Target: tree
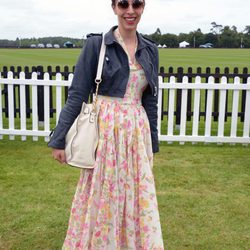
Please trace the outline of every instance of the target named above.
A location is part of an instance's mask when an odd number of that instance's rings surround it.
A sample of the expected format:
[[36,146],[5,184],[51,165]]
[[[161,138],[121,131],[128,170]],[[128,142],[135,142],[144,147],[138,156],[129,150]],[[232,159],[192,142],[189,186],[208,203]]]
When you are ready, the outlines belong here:
[[218,40],[217,34],[216,36],[215,34],[210,32],[210,33],[205,34],[204,37],[204,43],[211,43],[215,46],[213,47],[219,47]]
[[145,36],[147,37],[155,42],[155,43],[160,44],[161,34],[161,32],[159,28],[157,28],[157,29],[153,34],[147,35]]
[[15,43],[16,43],[16,47],[20,48],[21,46],[21,42],[19,38],[17,36]]
[[161,36],[160,43],[161,45],[166,44],[168,48],[169,47],[171,48],[178,47],[178,39],[177,35],[173,34],[166,33],[168,34],[164,34]]
[[237,31],[237,27],[233,25],[231,28],[233,32],[237,34],[238,32]]
[[[223,26],[212,21],[211,26],[212,24],[211,32],[203,34],[200,28],[197,29],[188,33],[181,33],[178,35],[167,33],[162,35],[160,28],[157,28],[155,32],[151,34],[145,36],[152,40],[157,44],[165,44],[169,47],[173,48],[178,47],[180,42],[185,41],[189,42],[191,47],[199,47],[199,45],[207,43],[212,43],[216,48],[222,47],[229,48],[238,47],[250,48],[250,25],[245,26],[245,28],[242,32],[238,32],[236,25],[230,26]],[[54,44],[58,44],[62,47],[65,42],[70,41],[77,47],[82,47],[83,39],[74,38],[66,37],[58,37],[26,38],[22,38],[18,37],[14,40],[0,39],[0,47],[17,47],[21,45],[22,48],[28,47],[32,44],[42,43],[46,45],[48,43]]]
[[245,28],[243,32],[245,32],[246,35],[250,35],[250,25],[246,26],[245,27]]
[[245,27],[245,28],[242,34],[243,45],[246,49],[246,47],[249,48],[250,48],[250,25],[246,26]]
[[223,26],[221,25],[215,23],[217,22],[213,22],[211,23],[212,27],[210,30],[213,31],[211,32],[217,35],[220,34],[223,28]]
[[178,43],[182,42],[183,41],[187,41],[188,43],[189,39],[189,34],[184,33],[180,33],[178,37]]
[[193,45],[190,47],[197,47],[202,44],[204,43],[204,34],[202,33],[200,28],[199,28],[195,31],[193,31],[189,33],[189,35],[188,39],[187,39],[191,46],[191,44]]
[[159,28],[158,27],[155,33],[159,35],[161,35],[162,34]]
[[220,42],[220,47],[232,48],[235,47],[240,47],[240,37],[238,35],[237,29],[235,32],[235,28],[231,29],[230,28],[229,26],[224,26],[224,28],[222,30]]

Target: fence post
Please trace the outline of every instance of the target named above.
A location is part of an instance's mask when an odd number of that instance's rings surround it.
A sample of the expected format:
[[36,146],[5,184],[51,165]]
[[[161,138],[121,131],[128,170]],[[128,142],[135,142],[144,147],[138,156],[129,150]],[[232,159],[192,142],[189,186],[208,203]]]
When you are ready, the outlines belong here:
[[[244,122],[245,118],[245,111],[246,95],[246,90],[243,90],[242,93],[241,108],[241,114],[242,112],[241,118],[241,122]],[[244,68],[243,69],[243,74],[247,74],[246,75],[248,74],[248,68],[246,67]],[[246,77],[243,77],[242,82],[244,84],[248,83],[247,82],[247,75]]]
[[[18,111],[17,108],[17,104],[16,95],[17,97],[16,92],[16,86],[18,89],[18,86],[17,85],[13,85],[13,93],[14,97],[13,95],[14,103],[14,118],[18,117],[17,116]],[[14,66],[10,66],[10,71],[13,72],[13,77],[14,79],[17,75],[16,70],[15,72],[15,68]]]
[[[38,86],[38,92],[37,90],[38,100],[38,120],[41,125],[45,124],[44,123],[44,87],[42,86]],[[42,80],[44,77],[44,73],[43,66],[37,66],[37,72],[38,80]]]
[[[204,120],[206,120],[207,104],[206,106],[207,102],[207,90],[205,90],[205,105],[204,116]],[[209,76],[211,73],[211,69],[212,68],[208,67],[206,69],[206,76],[207,74],[206,79],[206,83],[208,83]]]
[[[163,111],[164,107],[164,104],[163,106],[164,102],[164,89],[162,89],[162,96],[161,111],[161,120],[163,120],[163,115],[164,109]],[[163,78],[163,83],[164,81],[164,67],[160,67],[160,73],[159,71],[160,74]]]
[[[225,109],[225,123],[227,120],[227,118],[229,114],[228,111],[228,90],[226,90],[226,102],[225,106],[226,104]],[[229,73],[229,68],[227,67],[224,69],[225,75],[228,75]],[[229,77],[227,77],[227,82],[229,79]]]
[[[27,74],[30,79],[32,78],[32,74],[33,72],[37,72],[37,67],[36,66],[32,66],[31,69],[31,70],[30,72],[28,67],[27,66],[27,71],[28,69]],[[30,114],[33,113],[33,110],[31,106],[30,109]],[[31,87],[30,89],[32,89]],[[38,100],[37,101],[38,103]]]
[[[21,118],[21,110],[20,106],[21,108],[20,104],[21,102],[20,93],[20,85],[18,85],[16,86],[18,93],[17,98],[18,108],[17,107],[16,112],[19,114],[19,118]],[[17,66],[17,74],[16,76],[19,80],[20,74],[20,73],[22,70],[21,66]],[[15,96],[14,99],[16,98]]]
[[[187,103],[187,121],[191,121],[192,113],[191,109],[192,103],[192,90],[190,89],[188,90]],[[193,71],[192,73],[192,67],[188,67],[188,82],[192,83],[192,79],[193,79],[192,75]]]
[[[214,121],[218,121],[219,111],[219,90],[215,90],[214,93],[214,112],[212,114],[214,117]],[[215,69],[215,84],[219,84],[220,82],[220,69],[221,68],[217,67]]]
[[[30,80],[32,78],[32,74],[33,72],[37,72],[37,67],[36,66],[32,66],[31,69],[31,70],[30,72],[28,66],[27,69],[27,74]],[[31,106],[29,110],[30,112],[29,111],[30,115],[32,113],[34,115],[32,107]],[[31,87],[30,89],[32,89]],[[38,103],[38,100],[37,101]],[[37,107],[38,109],[38,106]]]
[[[237,74],[238,76],[239,72],[239,70],[236,66],[233,71],[233,73],[235,76],[233,77],[236,77]],[[239,111],[237,116],[238,118],[239,115]]]
[[[30,118],[32,110],[31,111],[30,100],[30,87],[31,86],[27,85],[25,87],[26,104],[26,117],[29,118]],[[29,69],[29,67],[27,66],[25,66],[24,71],[25,75],[25,79],[31,79],[31,75]]]
[[[200,76],[202,78],[201,76],[202,72],[202,68],[201,67],[197,67],[197,76]],[[199,107],[199,122],[200,120],[201,114],[200,116],[201,108],[201,102],[200,100]]]
[[[69,71],[69,67],[67,66],[66,66],[64,68],[64,80],[68,80],[69,78],[69,73],[70,75]],[[68,91],[69,87],[67,86],[65,86],[64,89],[64,102],[65,104],[68,97]]]
[[[177,93],[176,106],[176,129],[180,130],[180,126],[181,110],[181,105],[182,91],[181,89],[177,89]],[[182,82],[183,74],[183,69],[182,67],[178,67],[177,72],[177,82],[180,83]]]
[[[8,110],[8,88],[7,84],[4,84],[4,88],[3,92],[4,96],[4,109],[5,115],[8,119],[9,115]],[[7,78],[8,70],[8,69],[5,65],[3,68],[3,74],[2,72],[3,78]]]
[[[49,103],[50,109],[49,107],[50,113],[50,118],[53,118],[54,109],[53,106],[53,95],[52,86],[49,86],[49,92],[50,90],[49,99]],[[52,80],[52,66],[48,66],[47,69],[48,74],[49,72],[49,79]]]
[[[170,82],[171,75],[172,76],[174,76],[174,69],[171,65],[168,69],[168,78],[167,75],[164,79],[164,75],[162,76],[164,80],[165,79],[167,78],[167,81]],[[166,112],[163,112],[162,114],[162,118],[163,120],[165,113],[168,117],[169,115],[169,102],[166,104],[168,104]],[[167,91],[167,96],[168,94],[167,100],[169,100],[170,95],[170,91],[168,90],[169,91],[165,90]]]

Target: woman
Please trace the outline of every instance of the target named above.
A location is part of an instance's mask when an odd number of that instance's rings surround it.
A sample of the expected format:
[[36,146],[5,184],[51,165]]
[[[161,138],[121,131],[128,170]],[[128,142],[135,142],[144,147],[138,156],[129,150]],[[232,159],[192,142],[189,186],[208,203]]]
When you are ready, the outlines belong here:
[[[158,152],[157,123],[158,62],[158,53],[156,45],[139,34],[136,30],[146,3],[142,0],[112,0],[112,8],[118,19],[118,26],[112,28],[104,37],[106,46],[106,51],[101,83],[99,89],[98,102],[99,114],[98,118],[99,126],[99,141],[96,156],[95,168],[91,170],[82,170],[72,205],[67,234],[62,249],[108,249],[112,250],[119,249],[163,249],[163,243],[155,189],[154,178],[152,173],[153,161],[153,153]],[[91,33],[88,37],[75,69],[74,77],[67,102],[61,113],[58,124],[49,144],[53,149],[53,157],[61,163],[65,163],[65,136],[79,112],[83,101],[87,102],[89,96],[95,87],[94,82],[102,36]]]

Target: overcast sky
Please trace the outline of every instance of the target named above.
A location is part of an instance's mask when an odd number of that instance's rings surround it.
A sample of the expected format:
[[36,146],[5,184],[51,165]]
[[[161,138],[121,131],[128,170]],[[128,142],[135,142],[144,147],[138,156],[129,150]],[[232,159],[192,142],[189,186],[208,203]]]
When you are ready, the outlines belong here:
[[[111,26],[117,24],[117,20],[110,6],[111,0],[0,0],[0,39],[16,39],[17,37],[24,38],[51,36],[68,36],[74,38],[81,38],[87,34],[93,32],[107,32]],[[218,24],[231,26],[235,25],[239,31],[243,31],[246,25],[250,25],[250,0],[152,0],[147,0],[144,14],[138,28],[141,33],[148,34],[155,32],[158,26],[163,33],[171,33],[178,34],[182,32],[189,32],[201,28],[203,33],[209,32],[211,27],[211,22],[215,21]]]

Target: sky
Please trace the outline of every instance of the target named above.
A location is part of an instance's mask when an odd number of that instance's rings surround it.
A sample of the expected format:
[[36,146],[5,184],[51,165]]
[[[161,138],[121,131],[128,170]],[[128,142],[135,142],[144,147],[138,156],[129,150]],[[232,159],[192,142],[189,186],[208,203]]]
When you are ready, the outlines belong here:
[[[117,24],[117,19],[112,10],[110,0],[0,0],[0,39],[10,39],[15,40],[17,37],[21,38],[36,38],[48,36],[65,36],[75,38],[85,38],[87,33],[93,33],[106,32],[113,26]],[[151,0],[146,0],[146,6],[140,23],[138,26],[138,31],[144,34],[153,34],[159,27],[162,33],[171,33],[176,34],[194,31],[200,28],[203,33],[208,33],[212,27],[210,22],[215,22],[224,26],[236,26],[239,32],[244,30],[245,26],[250,25],[250,19],[249,15],[250,5],[250,0]]]

